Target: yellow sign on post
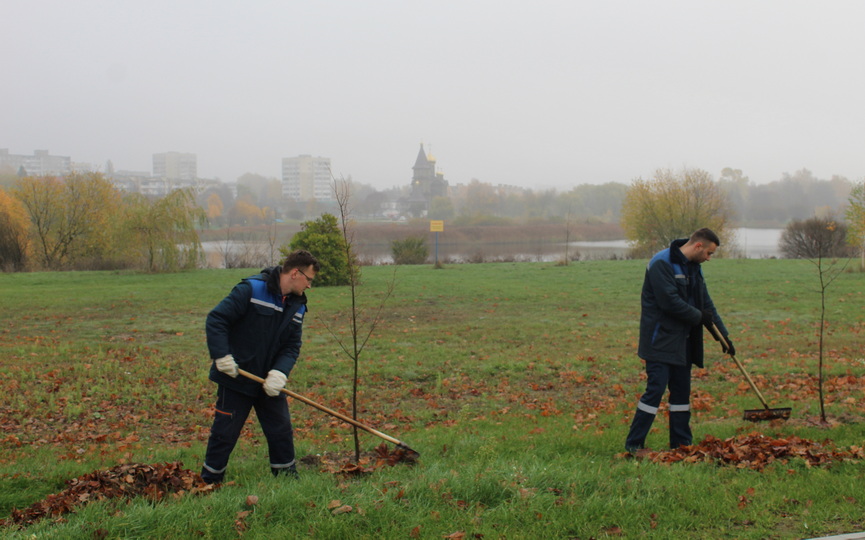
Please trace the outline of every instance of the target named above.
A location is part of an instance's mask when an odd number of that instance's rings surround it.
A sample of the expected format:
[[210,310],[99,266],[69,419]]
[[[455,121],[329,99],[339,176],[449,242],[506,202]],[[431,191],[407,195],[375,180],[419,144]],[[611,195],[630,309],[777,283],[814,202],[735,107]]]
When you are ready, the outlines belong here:
[[435,233],[435,264],[438,265],[438,238],[439,232],[443,232],[444,228],[444,220],[430,220],[430,231]]

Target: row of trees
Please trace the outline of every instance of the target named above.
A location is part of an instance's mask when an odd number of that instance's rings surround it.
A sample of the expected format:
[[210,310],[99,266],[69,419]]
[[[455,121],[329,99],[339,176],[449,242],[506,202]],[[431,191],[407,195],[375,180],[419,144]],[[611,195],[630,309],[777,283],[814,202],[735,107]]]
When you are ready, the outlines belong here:
[[[3,270],[56,269],[135,268],[156,271],[196,267],[203,261],[197,229],[210,214],[222,213],[222,199],[211,194],[203,200],[187,190],[178,190],[163,198],[153,198],[120,192],[99,173],[74,173],[65,178],[46,177],[18,179],[9,189],[0,189],[0,266]],[[560,222],[569,227],[592,211],[621,224],[634,249],[632,256],[645,257],[697,228],[708,225],[725,238],[731,238],[731,228],[742,225],[737,219],[736,198],[730,195],[730,184],[747,185],[747,179],[735,179],[737,171],[728,171],[723,180],[714,180],[708,172],[694,168],[680,171],[658,170],[652,179],[637,179],[630,185],[579,186],[567,193],[501,190],[474,180],[459,193],[456,207],[450,199],[434,201],[429,218],[448,219],[453,226],[508,223],[522,208],[524,218]],[[813,257],[815,245],[832,248],[822,256],[848,256],[851,244],[859,249],[865,265],[865,187],[859,183],[847,190],[846,222],[831,215],[834,208],[819,205],[809,218],[790,221],[781,248],[788,257]],[[275,221],[274,209],[253,205],[251,192],[245,192],[234,207],[272,227]],[[333,232],[336,227],[335,219],[322,223],[306,222],[301,237]],[[827,230],[831,238],[821,238]],[[801,185],[813,185],[799,179]]]
[[808,169],[802,169],[792,174],[785,173],[779,180],[765,184],[754,184],[738,169],[724,168],[718,178],[718,183],[724,193],[728,196],[733,214],[742,225],[754,227],[782,227],[793,220],[807,219],[816,214],[824,214],[831,209],[837,209],[845,205],[850,194],[853,184],[849,179],[836,175],[827,180],[817,178]]
[[[448,196],[435,198],[430,202],[427,214],[423,216],[412,212],[409,185],[382,191],[348,179],[352,186],[354,217],[358,219],[381,219],[385,217],[422,217],[445,220],[454,225],[478,225],[537,222],[560,223],[568,220],[587,222],[618,223],[629,184],[613,182],[598,185],[582,184],[565,191],[554,189],[533,189],[496,185],[474,179],[467,183],[451,186]],[[724,168],[716,178],[704,172],[706,176],[715,181],[728,201],[732,219],[740,226],[763,227],[783,227],[792,220],[808,218],[829,208],[838,208],[844,205],[853,185],[846,177],[834,176],[830,180],[819,179],[806,169],[783,175],[779,180],[766,184],[755,185],[740,169]],[[336,202],[292,201],[282,199],[279,180],[248,174],[238,178],[235,194],[227,185],[214,187],[199,196],[198,203],[206,209],[210,223],[220,227],[228,225],[260,225],[277,218],[301,221],[325,213],[337,213]]]
[[196,205],[193,193],[188,190],[177,190],[162,198],[152,198],[139,194],[125,194],[116,189],[101,173],[71,173],[66,178],[50,177],[26,177],[18,180],[10,190],[0,190],[0,266],[5,271],[32,269],[76,269],[131,268],[152,271],[174,270],[199,266],[203,257],[197,231],[204,218],[203,210]]

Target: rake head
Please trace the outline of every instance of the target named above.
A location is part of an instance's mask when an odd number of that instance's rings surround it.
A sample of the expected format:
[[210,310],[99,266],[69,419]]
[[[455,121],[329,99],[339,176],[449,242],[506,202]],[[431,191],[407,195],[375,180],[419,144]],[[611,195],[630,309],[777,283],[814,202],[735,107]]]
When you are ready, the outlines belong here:
[[399,453],[400,461],[412,463],[417,462],[420,457],[420,453],[416,451],[407,446],[403,443],[401,443],[396,446],[395,454]]
[[743,420],[745,420],[754,422],[776,420],[776,419],[785,420],[789,419],[791,415],[791,408],[766,408],[762,409],[744,410]]

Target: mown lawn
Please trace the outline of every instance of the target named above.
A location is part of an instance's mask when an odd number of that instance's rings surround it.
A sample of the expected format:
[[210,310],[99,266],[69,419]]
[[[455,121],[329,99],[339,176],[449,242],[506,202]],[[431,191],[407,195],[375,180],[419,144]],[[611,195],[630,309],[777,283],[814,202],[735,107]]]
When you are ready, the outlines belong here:
[[[644,261],[591,261],[562,266],[534,263],[365,268],[360,302],[366,314],[375,313],[390,280],[397,280],[361,360],[360,420],[409,444],[422,454],[417,466],[400,464],[358,477],[339,476],[306,460],[298,482],[277,481],[269,476],[264,441],[257,424],[251,423],[232,458],[226,485],[212,493],[153,502],[145,498],[89,504],[60,520],[46,519],[23,530],[3,529],[8,538],[224,538],[228,537],[403,538],[599,538],[607,537],[800,538],[865,529],[864,464],[854,460],[813,467],[800,458],[772,464],[762,470],[701,462],[668,464],[625,458],[622,441],[645,380],[635,350]],[[188,469],[199,470],[216,388],[206,380],[209,363],[202,330],[206,314],[248,270],[204,270],[170,275],[101,272],[2,274],[0,283],[0,518],[65,488],[67,480],[122,463],[183,462]],[[744,423],[741,411],[761,406],[732,362],[707,337],[707,369],[694,371],[693,426],[696,442],[710,435],[723,439],[758,432],[775,439],[799,437],[845,450],[865,444],[864,273],[844,272],[828,289],[824,357],[827,424],[820,423],[817,390],[819,283],[815,267],[808,261],[764,260],[714,260],[703,267],[710,289],[742,359],[771,405],[793,407],[793,418],[785,423]],[[347,288],[318,288],[311,290],[303,353],[287,387],[336,410],[350,411],[352,365],[336,341],[347,339]],[[304,404],[292,403],[299,457],[352,450],[350,427]],[[666,420],[660,415],[648,444],[660,451],[666,442]],[[362,432],[364,452],[383,442]],[[336,501],[353,511],[333,515]],[[245,503],[249,494],[259,497],[254,507]]]

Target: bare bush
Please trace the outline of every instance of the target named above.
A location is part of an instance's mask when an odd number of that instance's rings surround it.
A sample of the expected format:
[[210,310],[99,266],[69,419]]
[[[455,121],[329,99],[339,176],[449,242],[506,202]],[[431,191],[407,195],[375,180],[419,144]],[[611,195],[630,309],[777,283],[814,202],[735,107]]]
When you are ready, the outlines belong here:
[[831,217],[815,217],[805,220],[795,220],[788,225],[783,232],[779,241],[779,249],[785,258],[799,258],[814,259],[852,256],[852,251],[846,240],[847,234],[847,225],[837,222]]

